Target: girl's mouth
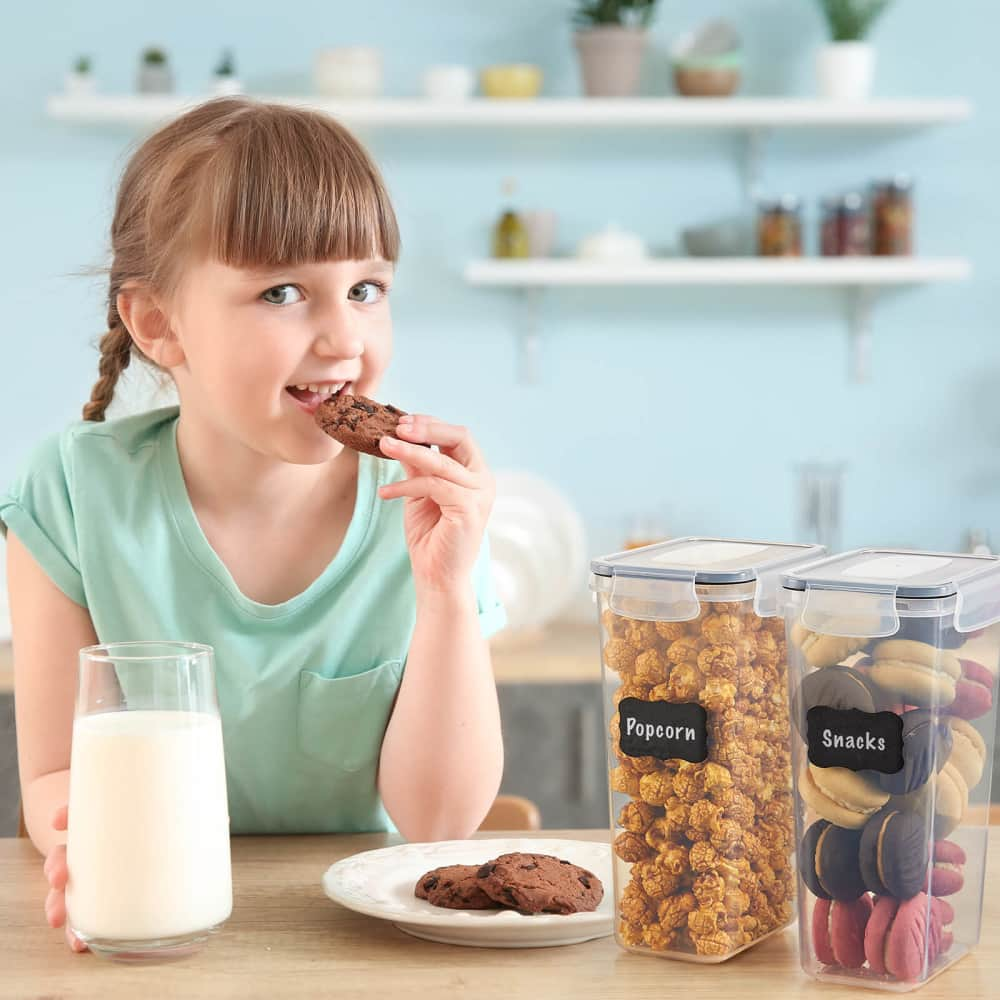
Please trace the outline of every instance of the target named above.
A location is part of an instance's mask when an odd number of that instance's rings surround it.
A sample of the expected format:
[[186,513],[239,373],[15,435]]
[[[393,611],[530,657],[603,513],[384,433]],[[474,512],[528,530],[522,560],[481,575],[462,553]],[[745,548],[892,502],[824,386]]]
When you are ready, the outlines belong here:
[[350,393],[353,382],[329,382],[316,384],[286,386],[285,392],[289,394],[298,406],[310,414],[314,414],[323,401],[341,393]]

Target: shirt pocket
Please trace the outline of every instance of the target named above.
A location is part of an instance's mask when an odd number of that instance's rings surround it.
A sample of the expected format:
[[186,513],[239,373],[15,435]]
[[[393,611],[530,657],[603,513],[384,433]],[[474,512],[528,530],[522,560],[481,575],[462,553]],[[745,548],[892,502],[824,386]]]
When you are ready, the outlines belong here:
[[305,756],[345,771],[354,772],[376,765],[384,735],[401,677],[403,660],[395,659],[386,661],[360,673],[331,679],[309,669],[300,672],[297,723],[299,751]]

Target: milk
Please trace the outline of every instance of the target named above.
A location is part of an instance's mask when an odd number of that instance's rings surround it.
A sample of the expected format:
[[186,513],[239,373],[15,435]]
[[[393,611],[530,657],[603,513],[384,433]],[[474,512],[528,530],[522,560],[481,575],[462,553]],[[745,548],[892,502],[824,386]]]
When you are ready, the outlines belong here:
[[71,762],[68,844],[69,879],[66,896],[70,925],[86,939],[149,941],[201,932],[228,919],[232,908],[229,826],[221,723],[215,715],[176,711],[118,711],[80,716],[74,722]]

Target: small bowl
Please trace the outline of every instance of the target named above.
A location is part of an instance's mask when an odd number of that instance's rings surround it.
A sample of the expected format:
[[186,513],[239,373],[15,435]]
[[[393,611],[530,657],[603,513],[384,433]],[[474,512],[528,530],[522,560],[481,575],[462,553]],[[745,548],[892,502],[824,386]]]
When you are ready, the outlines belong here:
[[480,74],[480,83],[484,95],[491,98],[508,99],[523,99],[536,97],[542,88],[543,74],[539,67],[529,64],[511,64],[492,66],[483,69]]
[[741,70],[737,67],[674,64],[674,81],[677,92],[683,96],[694,97],[728,97],[737,91],[741,81]]
[[688,255],[694,257],[730,257],[749,256],[753,253],[751,227],[746,220],[738,218],[730,218],[684,229],[681,234],[683,247]]

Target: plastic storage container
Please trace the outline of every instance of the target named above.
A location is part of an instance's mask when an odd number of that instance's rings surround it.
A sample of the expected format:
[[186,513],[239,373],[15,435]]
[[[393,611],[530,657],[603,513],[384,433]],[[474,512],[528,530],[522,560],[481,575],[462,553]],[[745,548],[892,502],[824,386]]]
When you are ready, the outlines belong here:
[[782,599],[787,628],[799,875],[799,928],[801,963],[806,972],[819,979],[899,991],[913,989],[948,967],[977,944],[981,930],[995,718],[995,694],[1000,634],[1000,558],[886,550],[861,550],[820,561],[783,578]]
[[597,559],[592,564],[591,584],[599,608],[609,757],[617,940],[625,949],[696,962],[721,962],[745,949],[793,920],[794,848],[784,621],[775,615],[781,571],[821,556],[823,547],[699,538],[681,538]]

